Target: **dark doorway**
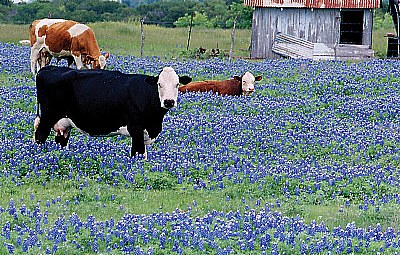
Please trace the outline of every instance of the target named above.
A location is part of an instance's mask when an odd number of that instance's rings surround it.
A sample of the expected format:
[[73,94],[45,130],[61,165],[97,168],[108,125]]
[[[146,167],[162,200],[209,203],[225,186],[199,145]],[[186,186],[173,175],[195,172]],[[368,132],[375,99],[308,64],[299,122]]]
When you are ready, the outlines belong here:
[[362,10],[349,10],[343,11],[342,9],[341,13],[340,30],[340,43],[343,44],[351,44],[362,45],[363,29],[363,17],[364,11]]

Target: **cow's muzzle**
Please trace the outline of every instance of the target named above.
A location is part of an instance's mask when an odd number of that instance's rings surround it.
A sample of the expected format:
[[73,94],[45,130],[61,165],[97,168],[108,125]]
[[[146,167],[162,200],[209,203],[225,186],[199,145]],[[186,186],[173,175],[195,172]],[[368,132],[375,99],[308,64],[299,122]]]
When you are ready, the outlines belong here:
[[254,91],[254,89],[248,89],[247,91],[243,91],[243,95],[249,95],[253,93]]
[[175,105],[175,100],[171,99],[165,99],[163,102],[164,108],[169,109],[174,107]]

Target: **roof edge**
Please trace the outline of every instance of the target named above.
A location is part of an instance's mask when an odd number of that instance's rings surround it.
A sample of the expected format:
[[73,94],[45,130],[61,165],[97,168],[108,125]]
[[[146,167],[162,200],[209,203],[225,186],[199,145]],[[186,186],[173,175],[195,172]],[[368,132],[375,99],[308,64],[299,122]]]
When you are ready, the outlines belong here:
[[244,6],[259,7],[292,8],[327,8],[325,9],[332,8],[349,8],[353,9],[358,8],[365,9],[380,8],[381,6],[380,0],[244,0]]

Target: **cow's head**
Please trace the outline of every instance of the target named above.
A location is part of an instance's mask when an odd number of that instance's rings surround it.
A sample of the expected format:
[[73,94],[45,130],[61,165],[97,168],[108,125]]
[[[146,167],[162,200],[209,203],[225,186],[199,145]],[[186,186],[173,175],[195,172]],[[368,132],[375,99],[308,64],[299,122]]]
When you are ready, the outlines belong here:
[[50,53],[43,48],[39,51],[37,61],[40,67],[41,68],[42,68],[47,65],[49,65],[52,57]]
[[90,55],[86,55],[85,58],[86,65],[92,66],[90,67],[93,69],[104,69],[106,65],[106,61],[110,54],[109,52],[102,54],[97,58],[93,57]]
[[255,86],[255,81],[259,81],[263,78],[260,76],[253,77],[255,76],[252,73],[248,72],[247,72],[240,77],[238,76],[233,77],[237,80],[241,81],[242,89],[244,95],[248,95],[252,93],[255,89],[254,84]]
[[178,87],[180,83],[185,84],[189,83],[192,79],[187,76],[183,76],[179,77],[176,73],[173,68],[169,67],[165,67],[158,77],[150,77],[145,81],[151,84],[157,83],[158,88],[158,92],[161,105],[162,108],[169,109],[175,107],[177,104],[178,91]]

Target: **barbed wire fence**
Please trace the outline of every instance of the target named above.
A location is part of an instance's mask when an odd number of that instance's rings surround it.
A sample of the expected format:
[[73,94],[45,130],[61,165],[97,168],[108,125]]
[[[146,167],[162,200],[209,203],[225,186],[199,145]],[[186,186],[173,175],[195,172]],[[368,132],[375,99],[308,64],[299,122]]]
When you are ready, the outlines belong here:
[[[173,27],[175,22],[168,22],[152,21],[148,21],[145,17],[140,20],[141,32],[141,46],[140,55],[142,58],[145,45],[145,35],[144,24],[149,25],[160,25],[164,26],[168,25],[172,27]],[[194,14],[192,13],[188,28],[188,34],[187,45],[186,49],[188,52],[189,49],[193,28],[198,26],[202,27],[206,27],[203,25],[206,25],[210,23],[208,22],[194,22],[193,20]],[[231,42],[228,56],[230,61],[233,57],[234,42],[235,40],[235,34],[237,26],[238,21],[238,17],[236,16],[233,21],[233,25],[231,33]],[[216,57],[220,54],[220,50],[217,45],[217,49],[212,49],[210,54],[212,57]],[[204,54],[205,50],[206,49],[200,48],[199,49],[199,54]],[[226,23],[224,22],[219,22],[220,25],[226,25]],[[213,23],[214,25],[218,23]]]
[[[174,22],[153,21],[149,20],[148,21],[146,17],[142,17],[140,20],[139,19],[127,21],[128,23],[133,21],[133,23],[140,24],[141,43],[140,52],[140,57],[143,57],[144,52],[145,48],[145,25],[156,25],[164,27],[172,28],[177,27]],[[188,52],[190,44],[192,37],[192,33],[196,31],[195,27],[196,28],[207,28],[211,29],[218,28],[229,29],[223,27],[226,27],[226,22],[213,22],[214,27],[209,27],[210,22],[205,22],[193,21],[193,14],[190,21],[188,28],[188,35],[186,49]],[[229,51],[229,53],[225,55],[231,60],[233,56],[235,37],[235,33],[237,28],[237,24],[240,24],[240,19],[236,16],[233,21],[233,26],[231,32],[231,41]],[[211,49],[210,57],[216,57],[220,55],[221,51],[218,47],[218,42],[216,48]],[[2,22],[5,24],[28,25],[31,23],[23,22]],[[200,48],[198,50],[198,54],[204,54],[206,49]],[[86,24],[91,22],[81,22],[82,24]]]

